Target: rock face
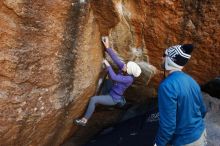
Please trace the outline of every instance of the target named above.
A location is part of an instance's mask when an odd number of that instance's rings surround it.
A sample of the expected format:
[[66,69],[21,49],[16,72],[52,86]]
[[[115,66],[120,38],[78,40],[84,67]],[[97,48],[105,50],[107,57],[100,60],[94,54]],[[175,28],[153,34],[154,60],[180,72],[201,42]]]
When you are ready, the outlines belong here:
[[[72,125],[72,120],[81,115],[86,107],[90,96],[94,94],[96,84],[101,68],[101,62],[103,58],[103,47],[100,41],[100,37],[104,35],[109,35],[114,49],[124,61],[132,60],[138,62],[143,70],[143,74],[128,91],[128,99],[138,100],[138,97],[144,97],[151,96],[155,92],[150,90],[157,86],[161,76],[160,66],[161,58],[164,49],[172,45],[183,43],[194,43],[196,47],[192,55],[192,58],[186,67],[185,71],[192,75],[199,83],[203,83],[220,74],[219,65],[220,55],[220,28],[220,3],[216,0],[212,1],[204,0],[188,0],[184,1],[170,0],[162,0],[158,1],[150,0],[109,0],[108,2],[101,0],[38,0],[34,1],[16,0],[0,0],[0,63],[1,67],[0,74],[0,145],[20,145],[24,146],[31,145],[60,145],[68,137],[76,131],[76,127]],[[154,78],[149,82],[152,77]]]
[[71,130],[73,118],[79,116],[83,110],[90,96],[94,93],[96,81],[101,67],[102,56],[102,51],[99,38],[100,36],[99,30],[92,11],[90,5],[73,1],[54,0],[50,1],[40,1],[5,0],[0,2],[0,27],[0,39],[1,43],[0,50],[0,62],[1,66],[0,77],[0,108],[1,112],[0,119],[0,134],[1,136],[0,145],[27,145],[59,145],[67,136]]

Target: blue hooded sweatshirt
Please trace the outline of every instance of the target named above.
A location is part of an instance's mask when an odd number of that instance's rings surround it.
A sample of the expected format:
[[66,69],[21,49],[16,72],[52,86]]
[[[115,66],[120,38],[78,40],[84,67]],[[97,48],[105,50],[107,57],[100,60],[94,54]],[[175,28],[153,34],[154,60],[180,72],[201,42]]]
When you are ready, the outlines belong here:
[[202,97],[201,91],[199,86],[194,79],[193,79],[188,75],[181,71],[176,71],[172,73],[160,84],[158,94],[159,112],[160,118],[159,127],[156,139],[157,146],[166,146],[167,143],[170,143],[175,146],[180,146],[191,143],[199,139],[205,128],[205,125],[203,119],[205,115],[206,111]]

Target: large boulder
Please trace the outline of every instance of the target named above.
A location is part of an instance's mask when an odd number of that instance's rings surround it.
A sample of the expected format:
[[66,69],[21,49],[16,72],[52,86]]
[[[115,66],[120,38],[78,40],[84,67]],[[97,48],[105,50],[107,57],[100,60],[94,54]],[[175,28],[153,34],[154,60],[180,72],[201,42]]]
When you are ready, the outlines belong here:
[[[103,57],[103,47],[100,41],[101,36],[105,35],[109,35],[113,43],[113,48],[123,61],[133,60],[140,64],[143,71],[141,77],[137,79],[126,95],[131,100],[141,102],[147,97],[154,96],[157,87],[162,75],[160,68],[161,57],[165,48],[180,43],[194,43],[196,47],[192,55],[193,55],[185,71],[191,74],[199,83],[203,83],[216,76],[219,75],[220,45],[219,41],[220,33],[220,15],[219,11],[220,7],[218,0],[208,1],[196,1],[140,0],[131,0],[127,1],[119,0],[109,0],[108,2],[101,0],[38,0],[34,1],[16,0],[2,0],[0,3],[0,63],[1,67],[0,74],[0,145],[20,145],[24,146],[31,145],[59,145],[72,134],[76,132],[77,128],[72,123],[73,119],[80,116],[84,111],[88,102],[90,97],[94,94],[99,74],[101,70],[101,64]],[[99,115],[100,119],[105,122],[105,116]]]
[[90,96],[94,95],[95,86],[101,67],[101,63],[103,56],[100,41],[100,33],[92,11],[90,5],[76,1],[65,1],[61,0],[45,1],[41,0],[35,1],[9,0],[4,0],[0,2],[0,62],[1,66],[0,75],[0,133],[1,137],[0,141],[0,145],[20,145],[24,146],[33,145],[60,145],[70,132],[72,127],[72,120],[80,115],[84,109]]

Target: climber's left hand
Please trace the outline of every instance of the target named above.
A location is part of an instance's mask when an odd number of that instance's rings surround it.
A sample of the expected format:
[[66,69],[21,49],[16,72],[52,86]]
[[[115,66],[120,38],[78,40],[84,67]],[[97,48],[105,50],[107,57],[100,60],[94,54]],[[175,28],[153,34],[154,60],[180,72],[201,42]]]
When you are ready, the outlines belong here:
[[110,66],[109,62],[105,59],[104,58],[103,62],[107,68],[108,67]]

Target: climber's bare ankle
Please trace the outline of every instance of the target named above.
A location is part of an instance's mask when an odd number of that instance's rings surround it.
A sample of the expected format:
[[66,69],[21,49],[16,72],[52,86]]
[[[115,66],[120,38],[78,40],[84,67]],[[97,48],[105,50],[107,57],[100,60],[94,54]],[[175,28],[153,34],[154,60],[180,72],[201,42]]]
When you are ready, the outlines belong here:
[[87,123],[88,119],[84,117],[81,119],[84,123]]

